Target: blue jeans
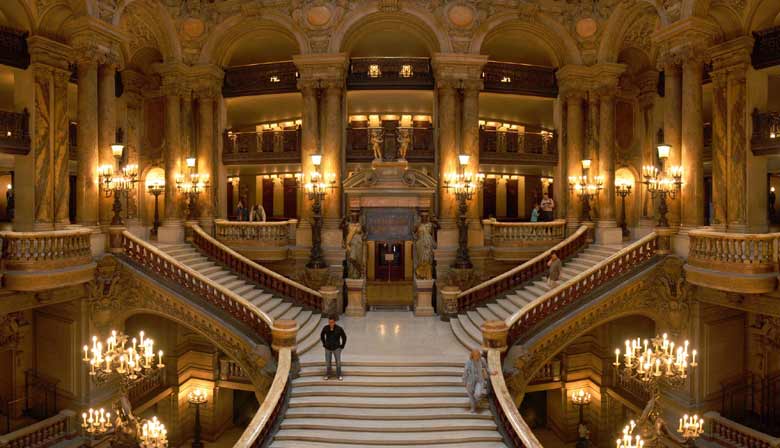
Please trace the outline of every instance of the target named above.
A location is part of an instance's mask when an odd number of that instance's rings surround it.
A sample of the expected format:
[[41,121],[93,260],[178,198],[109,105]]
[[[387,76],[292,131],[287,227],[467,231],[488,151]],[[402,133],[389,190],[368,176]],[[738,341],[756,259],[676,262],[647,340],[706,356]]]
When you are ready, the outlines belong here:
[[338,348],[340,349],[332,350],[325,349],[326,365],[326,376],[330,377],[332,372],[332,358],[335,354],[336,364],[336,373],[337,377],[342,377],[341,366],[341,353],[342,349]]

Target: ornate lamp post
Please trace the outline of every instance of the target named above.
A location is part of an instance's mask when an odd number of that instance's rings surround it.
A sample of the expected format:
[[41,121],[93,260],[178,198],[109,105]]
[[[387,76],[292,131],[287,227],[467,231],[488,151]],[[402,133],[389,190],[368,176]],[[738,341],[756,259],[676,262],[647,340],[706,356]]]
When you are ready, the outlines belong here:
[[584,421],[583,409],[591,403],[592,398],[590,393],[582,389],[572,392],[571,396],[571,400],[574,405],[578,407],[579,417],[578,424],[582,425]]
[[616,193],[621,199],[621,228],[623,237],[628,237],[630,234],[627,227],[626,210],[626,205],[625,200],[627,196],[631,194],[632,185],[630,181],[623,179],[616,182]]
[[148,192],[154,196],[154,217],[152,233],[156,237],[160,223],[159,214],[159,197],[164,191],[165,182],[161,179],[156,179],[147,185]]
[[468,247],[467,202],[473,198],[474,193],[483,179],[483,175],[478,175],[477,180],[473,181],[471,173],[465,172],[465,168],[468,164],[470,159],[469,155],[462,154],[458,156],[459,166],[458,171],[454,173],[449,173],[444,180],[444,189],[454,194],[458,204],[458,247],[455,261],[452,267],[459,269],[469,269],[473,267],[469,254]]
[[138,166],[134,164],[130,164],[120,167],[123,154],[124,146],[122,143],[122,128],[116,130],[116,143],[111,145],[112,154],[116,160],[115,164],[116,168],[111,165],[104,165],[99,168],[100,187],[103,191],[106,198],[114,197],[112,208],[114,214],[110,223],[113,227],[123,225],[121,214],[121,194],[129,192],[137,184]]
[[653,199],[659,197],[659,207],[658,205],[659,216],[658,227],[670,227],[666,215],[668,212],[667,197],[673,200],[680,191],[682,186],[682,178],[683,170],[681,166],[674,166],[670,167],[669,175],[665,172],[664,167],[665,162],[669,155],[671,146],[665,143],[661,143],[657,146],[660,169],[653,165],[643,166],[643,172],[644,184]]
[[590,201],[598,197],[598,193],[603,189],[604,180],[602,176],[596,176],[591,180],[589,176],[589,171],[591,164],[591,160],[587,159],[581,160],[583,176],[569,176],[569,190],[579,195],[582,203],[581,221],[591,221],[590,211],[591,211]]
[[191,406],[195,406],[195,412],[194,435],[192,444],[192,448],[202,448],[203,444],[201,440],[200,406],[207,403],[206,393],[201,388],[196,388],[187,394],[187,399]]
[[308,180],[303,186],[309,200],[312,201],[312,246],[309,260],[306,267],[312,269],[319,269],[327,266],[323,256],[322,247],[322,201],[329,190],[335,189],[336,179],[335,173],[328,173],[324,179],[319,170],[322,159],[322,154],[312,154],[311,159],[315,169],[310,175]]
[[206,191],[209,187],[209,174],[198,174],[196,166],[196,158],[190,157],[185,160],[189,171],[189,180],[185,180],[184,174],[177,174],[176,181],[177,190],[186,195],[188,208],[188,220],[191,221],[197,219],[197,200],[201,192]]

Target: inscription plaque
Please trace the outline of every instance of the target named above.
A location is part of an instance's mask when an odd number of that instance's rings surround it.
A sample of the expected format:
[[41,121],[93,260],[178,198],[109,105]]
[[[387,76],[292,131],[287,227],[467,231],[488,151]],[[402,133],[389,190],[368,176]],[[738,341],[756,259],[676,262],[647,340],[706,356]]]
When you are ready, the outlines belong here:
[[367,231],[367,239],[373,241],[405,241],[412,240],[412,229],[415,217],[415,210],[411,208],[396,208],[374,209],[364,209],[365,213],[365,220]]

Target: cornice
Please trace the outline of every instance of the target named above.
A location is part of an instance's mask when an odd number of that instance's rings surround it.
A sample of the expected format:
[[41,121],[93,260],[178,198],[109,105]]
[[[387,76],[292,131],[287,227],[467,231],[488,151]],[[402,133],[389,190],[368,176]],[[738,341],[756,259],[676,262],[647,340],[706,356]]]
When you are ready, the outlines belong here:
[[436,81],[481,81],[482,72],[483,68],[488,61],[488,56],[486,55],[455,53],[434,53],[431,59],[431,63]]
[[37,35],[28,38],[28,44],[31,64],[41,64],[63,70],[69,70],[69,63],[73,54],[72,48],[67,45],[45,37]]
[[751,56],[755,42],[754,38],[750,36],[742,36],[714,46],[709,49],[709,53],[712,57],[714,70],[727,69],[733,66],[739,66],[746,68],[745,66],[751,64]]

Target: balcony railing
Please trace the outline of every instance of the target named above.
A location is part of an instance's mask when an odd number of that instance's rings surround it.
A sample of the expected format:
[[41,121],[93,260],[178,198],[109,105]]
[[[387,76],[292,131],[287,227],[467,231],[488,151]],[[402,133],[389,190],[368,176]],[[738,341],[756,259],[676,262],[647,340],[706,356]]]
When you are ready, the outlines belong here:
[[33,291],[83,283],[92,280],[95,265],[92,261],[90,240],[91,230],[86,229],[38,232],[0,232],[4,272],[4,283],[8,289],[22,291]]
[[483,69],[484,91],[489,92],[549,97],[553,98],[557,97],[558,89],[555,74],[556,68],[514,63],[489,61]]
[[492,349],[488,351],[488,366],[490,371],[496,373],[490,375],[491,385],[492,385],[490,398],[493,403],[499,421],[506,435],[505,439],[509,446],[515,448],[542,448],[541,444],[536,438],[531,429],[523,419],[506,385],[502,369],[501,354],[498,350]]
[[276,423],[282,415],[290,388],[290,378],[292,363],[292,352],[290,348],[281,348],[279,352],[275,377],[259,409],[233,448],[252,448],[266,446],[269,442]]
[[750,234],[727,233],[702,230],[689,231],[690,246],[688,258],[685,267],[687,280],[695,284],[733,292],[752,293],[766,293],[774,290],[777,282],[776,274],[778,266],[778,244],[780,233]]
[[480,152],[480,163],[507,164],[557,165],[558,155],[556,140],[556,135],[553,131],[523,124],[523,130],[519,130],[520,125],[511,125],[503,128],[500,123],[493,126],[488,123],[480,126],[479,136]]
[[0,64],[14,67],[22,69],[27,69],[30,63],[30,57],[27,42],[28,32],[11,28],[0,26]]
[[705,422],[705,439],[727,446],[758,448],[776,448],[780,447],[780,438],[773,437],[732,421],[722,416],[716,412],[708,412],[703,415]]
[[284,221],[266,222],[231,221],[219,219],[215,221],[215,235],[217,240],[250,259],[260,261],[279,261],[287,259],[289,246],[295,246],[296,228],[299,220],[293,219]]
[[75,421],[74,421],[76,413],[70,410],[63,410],[59,414],[0,437],[0,448],[41,448],[51,446],[62,440],[73,436],[76,432]]
[[753,36],[755,39],[752,56],[752,64],[755,69],[760,69],[776,65],[780,65],[780,55],[777,50],[780,45],[780,25],[762,30],[753,32]]
[[230,97],[297,92],[298,69],[292,61],[281,61],[226,68],[222,92],[224,97]]
[[134,408],[140,405],[143,400],[150,397],[153,393],[158,392],[166,386],[166,378],[165,371],[161,369],[157,369],[150,375],[144,377],[140,380],[134,383],[128,390],[128,397]]
[[[23,112],[18,112],[0,111],[0,152],[8,154],[19,155],[24,155],[28,154],[31,148],[31,142],[29,124],[29,114],[26,108]],[[3,33],[0,33],[1,38]]]
[[[415,122],[409,133],[410,140],[405,160],[412,162],[433,162],[434,158],[433,129],[428,122]],[[367,122],[363,122],[364,126],[359,123],[352,123],[347,129],[347,162],[368,162],[374,159],[374,155],[371,145],[371,133],[373,128],[369,128]],[[382,140],[381,147],[383,158],[387,160],[395,160],[400,158],[399,128],[397,120],[384,120],[382,124]]]
[[566,224],[566,220],[558,220],[547,222],[501,222],[490,219],[482,221],[484,226],[485,244],[489,246],[502,247],[547,246],[554,244],[564,239]]
[[249,378],[238,363],[231,359],[227,358],[221,358],[219,361],[220,365],[219,374],[219,379],[225,381],[246,382],[250,382]]
[[301,151],[301,126],[296,124],[280,128],[260,131],[236,132],[226,129],[223,134],[223,163],[227,165],[234,164],[292,163],[300,163]]
[[751,150],[755,156],[776,154],[780,153],[780,113],[776,112],[760,112],[756,109],[752,113],[753,125],[753,133],[751,139]]
[[556,358],[548,361],[535,373],[529,384],[534,384],[547,383],[561,381],[563,373],[561,359]]
[[431,90],[434,85],[433,75],[429,58],[411,57],[373,57],[369,58],[351,58],[347,81],[347,87],[352,90],[369,89],[412,89]]

